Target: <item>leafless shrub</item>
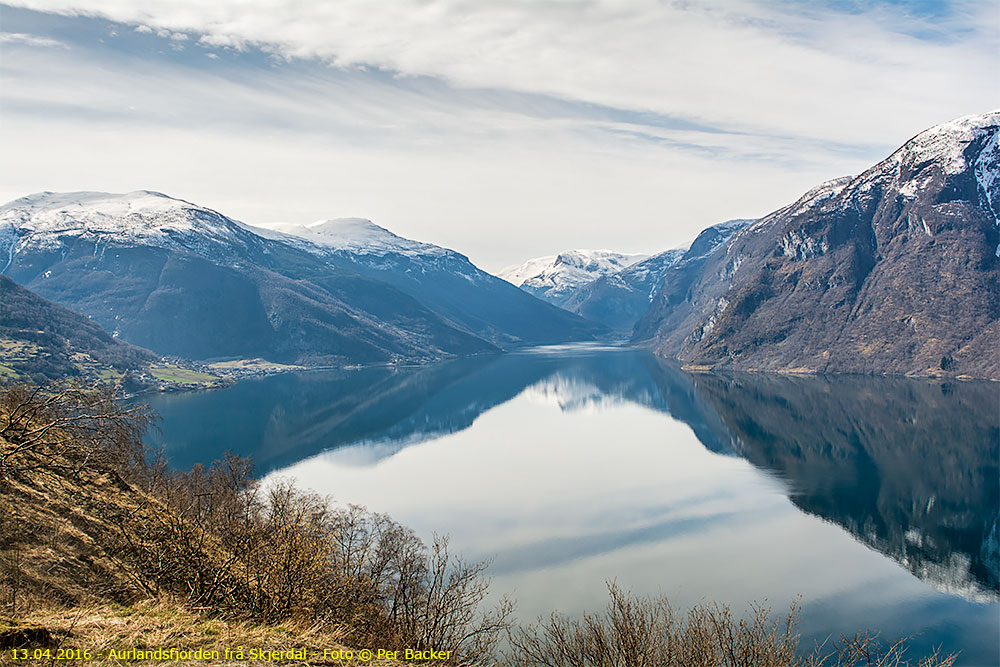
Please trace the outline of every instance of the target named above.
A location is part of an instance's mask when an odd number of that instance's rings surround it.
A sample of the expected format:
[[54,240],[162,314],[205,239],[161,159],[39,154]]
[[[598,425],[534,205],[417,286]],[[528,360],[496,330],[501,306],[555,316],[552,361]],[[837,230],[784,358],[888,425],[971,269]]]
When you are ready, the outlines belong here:
[[[513,606],[506,598],[495,610],[479,610],[488,590],[487,563],[468,563],[451,555],[445,538],[436,538],[430,549],[411,531],[388,517],[357,506],[334,507],[328,498],[300,491],[288,481],[259,486],[248,460],[229,455],[207,468],[197,466],[187,473],[159,476],[151,488],[174,511],[168,530],[172,537],[165,542],[183,546],[164,560],[170,567],[155,578],[176,590],[177,584],[169,580],[180,571],[192,604],[232,616],[277,621],[291,618],[341,624],[352,640],[360,643],[375,640],[385,647],[451,649],[467,660],[485,658],[503,635]],[[215,549],[221,555],[214,559],[205,556]]]
[[940,649],[934,650],[930,655],[919,657],[913,663],[908,657],[908,639],[904,638],[893,641],[883,640],[878,632],[868,630],[849,636],[842,636],[833,648],[832,652],[824,652],[822,647],[818,647],[806,660],[803,664],[808,667],[952,667],[958,658],[957,654],[942,655]]
[[[915,665],[904,658],[907,642],[903,640],[889,644],[880,641],[876,633],[866,633],[843,638],[831,651],[819,646],[811,655],[799,653],[799,638],[795,631],[799,609],[795,604],[785,616],[775,617],[762,605],[753,605],[748,618],[736,618],[728,606],[711,603],[697,605],[683,614],[675,611],[665,597],[638,598],[609,583],[609,605],[603,613],[585,613],[580,619],[555,614],[533,625],[516,629],[510,633],[511,648],[507,657],[510,664],[525,667],[859,667],[910,667]],[[951,667],[957,657],[935,653],[916,662],[916,667]]]
[[[377,640],[381,645],[452,650],[466,660],[482,658],[502,634],[511,609],[507,600],[491,613],[478,611],[487,591],[486,563],[466,563],[449,555],[446,540],[437,538],[430,549],[411,531],[387,517],[358,507],[336,508],[326,498],[297,490],[291,482],[260,486],[249,460],[230,455],[206,468],[200,465],[185,473],[171,472],[162,456],[149,456],[141,439],[154,417],[147,407],[116,404],[112,389],[71,383],[45,389],[23,385],[0,389],[0,483],[14,475],[37,482],[37,474],[48,474],[54,481],[72,476],[78,488],[105,474],[124,492],[126,479],[149,495],[127,493],[128,503],[120,504],[107,495],[93,499],[86,511],[99,513],[100,543],[129,587],[151,597],[165,594],[186,596],[191,606],[218,615],[260,622],[294,620],[335,625],[359,642]],[[4,542],[4,571],[17,574],[19,550]],[[16,609],[18,583],[9,592]],[[0,528],[9,538],[4,512]]]
[[105,385],[86,386],[78,382],[69,381],[63,384],[44,387],[20,384],[5,388],[0,393],[0,490],[11,474],[52,472],[71,473],[90,466],[101,466],[119,469],[134,467],[142,460],[144,453],[142,437],[153,420],[153,414],[147,406],[127,406],[115,401],[112,387]]

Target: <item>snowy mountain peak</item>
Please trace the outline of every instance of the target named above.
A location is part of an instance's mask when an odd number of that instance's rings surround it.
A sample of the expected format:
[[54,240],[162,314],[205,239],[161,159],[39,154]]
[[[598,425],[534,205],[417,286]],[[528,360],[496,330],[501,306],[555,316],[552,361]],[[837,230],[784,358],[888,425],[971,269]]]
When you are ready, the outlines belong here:
[[79,222],[84,225],[98,217],[109,218],[135,214],[148,215],[187,209],[202,209],[192,203],[170,197],[162,193],[146,190],[140,190],[122,194],[98,192],[45,192],[29,195],[13,201],[0,207],[0,214],[6,214],[12,211],[20,211],[33,214],[47,214],[50,221],[58,217],[69,220],[79,217]]
[[37,233],[78,231],[96,233],[173,231],[192,231],[197,228],[226,226],[234,222],[223,215],[189,202],[149,190],[137,190],[123,194],[113,194],[105,192],[42,192],[17,199],[0,207],[0,223],[22,225]]
[[915,136],[886,159],[865,172],[850,186],[851,194],[859,200],[878,192],[878,188],[892,188],[908,200],[914,200],[929,188],[937,189],[940,179],[952,179],[966,173],[973,175],[976,182],[977,198],[1000,225],[998,210],[1000,203],[1000,179],[998,173],[1000,158],[997,141],[1000,130],[1000,111],[967,116],[935,126]]
[[365,218],[349,217],[323,220],[305,225],[280,223],[269,225],[268,229],[305,240],[315,245],[334,250],[342,250],[366,254],[376,254],[397,253],[407,255],[437,255],[451,252],[436,245],[403,238]]
[[246,234],[241,224],[215,211],[154,191],[140,190],[122,194],[97,192],[39,193],[29,195],[0,206],[0,254],[5,255],[8,267],[16,254],[29,248],[55,249],[78,240],[102,245],[170,247],[179,247],[208,256],[215,256],[239,244]]
[[592,274],[603,275],[620,270],[648,257],[649,255],[616,253],[608,250],[572,250],[561,253],[556,257],[555,266],[563,266],[581,270]]
[[970,167],[966,161],[966,150],[970,144],[989,135],[995,136],[1000,126],[1000,109],[988,113],[965,116],[930,128],[912,138],[890,157],[898,162],[905,160],[914,163],[933,161],[940,164],[946,174],[958,174]]
[[537,296],[541,296],[554,303],[558,303],[559,299],[578,287],[591,282],[603,276],[615,273],[647,258],[648,255],[619,253],[607,250],[571,250],[552,256],[541,257],[529,260],[522,265],[506,267],[498,273],[499,277]]

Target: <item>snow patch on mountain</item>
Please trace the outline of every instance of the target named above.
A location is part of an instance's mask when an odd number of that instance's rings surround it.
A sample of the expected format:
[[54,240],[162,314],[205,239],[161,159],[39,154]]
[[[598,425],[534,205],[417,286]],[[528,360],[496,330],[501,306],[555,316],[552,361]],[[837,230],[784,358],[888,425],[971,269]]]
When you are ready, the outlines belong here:
[[30,195],[13,201],[0,207],[0,227],[30,231],[36,244],[58,244],[59,238],[67,236],[84,237],[112,236],[146,241],[166,237],[171,233],[189,234],[195,233],[213,236],[230,236],[235,222],[214,211],[152,191],[137,191],[124,194],[88,192],[55,193],[47,192]]
[[[968,116],[935,126],[917,135],[882,162],[869,169],[850,184],[841,208],[857,205],[857,201],[877,190],[876,186],[892,188],[908,199],[916,199],[928,187],[934,187],[940,177],[952,177],[970,170],[974,173],[984,207],[991,211],[1000,225],[997,215],[1000,202],[998,170],[1000,166],[997,147],[997,135],[1000,128],[1000,110],[988,113]],[[968,164],[969,147],[978,143],[982,144],[973,164]]]
[[403,238],[365,218],[350,217],[325,220],[306,225],[276,223],[258,231],[273,231],[282,234],[285,241],[294,240],[287,237],[302,239],[319,247],[361,254],[380,255],[393,253],[410,256],[440,256],[454,252],[444,248],[428,243]]
[[180,247],[207,255],[217,254],[220,243],[228,247],[239,243],[243,225],[215,211],[156,192],[144,190],[121,194],[95,192],[37,193],[12,201],[0,207],[0,256],[4,257],[5,270],[16,254],[27,248],[44,249],[57,249],[74,240],[93,242],[95,246],[110,243],[133,246]]
[[891,156],[890,160],[900,161],[905,158],[910,158],[915,164],[932,161],[940,165],[946,174],[960,174],[969,167],[966,160],[966,148],[985,134],[992,132],[995,152],[997,126],[1000,122],[1000,111],[994,111],[989,113],[970,115],[937,125],[917,135]]
[[[790,215],[800,215],[820,205],[838,195],[853,181],[854,176],[842,176],[824,182],[810,189],[794,203],[752,223],[746,228],[748,232],[762,231],[773,218]],[[735,220],[731,223],[746,225],[746,220]]]
[[[994,131],[978,156],[973,168],[983,205],[993,216],[995,225],[1000,226],[1000,150],[997,145],[1000,140],[1000,132]],[[995,250],[995,256],[1000,257],[1000,243]]]
[[497,276],[516,286],[520,287],[523,283],[531,278],[541,274],[555,265],[557,260],[558,255],[551,255],[530,259],[520,265],[513,265],[505,267],[496,273]]
[[548,300],[557,299],[566,295],[573,290],[604,276],[616,273],[648,258],[646,254],[627,254],[604,250],[571,250],[558,255],[542,257],[529,260],[523,264],[504,268],[497,274],[501,278],[538,296],[544,295]]

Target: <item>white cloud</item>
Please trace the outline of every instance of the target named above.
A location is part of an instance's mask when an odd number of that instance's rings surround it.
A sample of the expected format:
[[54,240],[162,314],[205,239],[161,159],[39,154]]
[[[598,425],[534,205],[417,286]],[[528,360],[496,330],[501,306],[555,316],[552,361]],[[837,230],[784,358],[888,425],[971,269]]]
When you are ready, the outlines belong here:
[[[492,0],[399,0],[374,6],[365,0],[302,2],[298,0],[218,0],[152,0],[138,4],[127,0],[20,0],[15,3],[45,11],[84,12],[167,30],[199,32],[204,43],[229,46],[264,45],[287,57],[319,57],[343,66],[371,65],[410,75],[438,76],[458,85],[533,92],[627,109],[646,110],[757,132],[840,141],[882,142],[951,117],[997,106],[996,87],[986,86],[997,66],[997,36],[991,25],[997,8],[991,3],[961,3],[952,17],[930,22],[887,7],[850,15],[817,9],[795,11],[796,5],[757,4],[741,0],[692,3],[651,0]],[[943,38],[923,40],[910,35],[923,32]]]
[[49,48],[53,47],[66,49],[70,48],[65,44],[57,40],[24,33],[18,33],[0,32],[0,43],[9,44],[18,44],[35,47]]

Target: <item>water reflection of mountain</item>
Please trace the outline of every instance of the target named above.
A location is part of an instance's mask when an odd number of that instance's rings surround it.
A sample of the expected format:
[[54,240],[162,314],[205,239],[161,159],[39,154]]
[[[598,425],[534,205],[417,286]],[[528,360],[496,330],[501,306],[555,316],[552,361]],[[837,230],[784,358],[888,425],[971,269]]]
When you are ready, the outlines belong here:
[[691,376],[638,350],[573,347],[458,360],[431,366],[285,374],[242,382],[228,389],[206,393],[156,397],[152,404],[164,417],[164,430],[158,439],[177,468],[213,460],[228,450],[252,456],[262,473],[284,467],[322,452],[335,451],[340,461],[368,466],[410,445],[466,429],[483,413],[527,390],[568,410],[633,403],[666,413],[690,426],[707,450],[738,455],[787,481],[790,499],[804,511],[840,525],[865,543],[895,559],[923,580],[970,598],[997,599],[1000,576],[998,461],[1000,387],[994,384],[856,377],[796,378],[759,374]]
[[790,499],[802,510],[839,524],[863,542],[898,561],[917,576],[943,590],[974,599],[996,600],[1000,591],[1000,538],[997,519],[1000,514],[1000,470],[997,465],[1000,439],[1000,387],[991,383],[937,382],[899,378],[836,377],[824,378],[798,378],[761,374],[742,374],[733,376],[699,375],[692,378],[697,392],[709,399],[736,441],[738,452],[756,466],[775,472],[790,484]]
[[668,410],[661,390],[647,369],[653,358],[646,353],[622,349],[577,347],[570,349],[545,348],[506,355],[470,358],[426,366],[283,374],[241,382],[224,390],[198,394],[177,394],[152,397],[151,403],[163,417],[164,432],[152,436],[153,444],[165,447],[172,463],[179,468],[214,460],[229,450],[253,457],[262,472],[284,467],[316,453],[353,446],[355,463],[370,463],[393,454],[404,447],[468,428],[480,414],[517,396],[529,387],[540,393],[551,393],[565,409],[629,400],[662,411]]

